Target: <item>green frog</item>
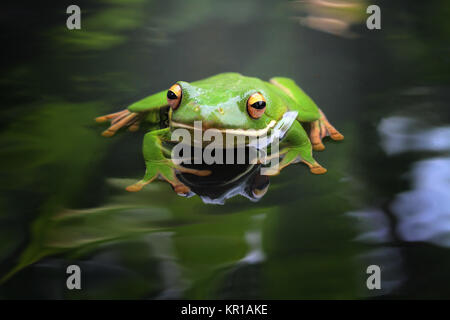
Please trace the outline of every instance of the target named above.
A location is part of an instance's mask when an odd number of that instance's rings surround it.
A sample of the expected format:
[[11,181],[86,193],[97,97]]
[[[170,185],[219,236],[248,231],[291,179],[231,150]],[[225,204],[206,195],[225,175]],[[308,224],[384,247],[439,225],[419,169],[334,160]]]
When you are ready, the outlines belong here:
[[291,78],[279,77],[272,78],[267,82],[258,78],[244,76],[238,73],[223,73],[205,79],[193,82],[178,81],[167,90],[156,93],[132,104],[125,110],[95,118],[97,122],[110,122],[110,126],[101,134],[106,137],[113,136],[120,128],[127,127],[129,131],[136,131],[143,122],[160,124],[145,134],[143,144],[143,152],[146,168],[145,175],[141,180],[125,189],[131,192],[138,191],[158,177],[169,182],[178,194],[187,194],[191,190],[177,178],[176,172],[205,176],[210,174],[210,170],[201,170],[185,167],[171,160],[170,150],[163,146],[165,142],[173,141],[172,134],[178,128],[194,130],[194,123],[201,123],[201,130],[213,129],[222,133],[245,136],[268,134],[283,122],[286,114],[294,114],[294,120],[290,122],[281,142],[278,156],[281,160],[276,171],[269,171],[267,175],[275,175],[288,165],[301,161],[307,165],[313,174],[322,174],[327,171],[313,157],[312,150],[320,151],[325,149],[322,139],[327,136],[334,140],[343,140],[344,136],[333,127],[312,99]]

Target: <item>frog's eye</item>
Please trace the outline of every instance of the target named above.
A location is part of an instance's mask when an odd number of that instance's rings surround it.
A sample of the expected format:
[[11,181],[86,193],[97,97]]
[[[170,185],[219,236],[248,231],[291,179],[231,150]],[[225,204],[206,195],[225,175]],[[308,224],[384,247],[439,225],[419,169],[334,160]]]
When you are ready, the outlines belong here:
[[167,100],[170,107],[174,110],[178,108],[180,104],[182,95],[182,90],[180,86],[181,85],[175,84],[171,86],[167,93]]
[[261,117],[264,113],[266,106],[266,101],[262,94],[258,93],[254,93],[254,94],[250,96],[247,102],[247,109],[248,113],[252,118],[257,119]]

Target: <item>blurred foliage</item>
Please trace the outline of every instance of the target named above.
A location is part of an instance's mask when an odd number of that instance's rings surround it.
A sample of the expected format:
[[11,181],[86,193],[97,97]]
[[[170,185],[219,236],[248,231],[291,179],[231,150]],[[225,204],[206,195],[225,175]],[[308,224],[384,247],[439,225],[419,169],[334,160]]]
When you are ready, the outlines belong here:
[[[60,210],[61,206],[74,200],[86,184],[85,176],[91,176],[93,167],[99,160],[100,153],[86,151],[91,150],[105,150],[105,145],[99,144],[100,140],[92,131],[85,127],[95,114],[92,106],[96,103],[84,104],[74,104],[61,101],[52,101],[40,105],[38,111],[27,114],[19,122],[11,124],[2,134],[0,138],[1,152],[1,169],[0,174],[4,183],[0,188],[3,198],[0,219],[7,219],[13,211],[22,211],[29,219],[33,217],[32,208],[38,211],[44,217],[48,217],[54,210]],[[39,242],[40,236],[40,223],[38,220],[32,227]],[[67,125],[76,123],[77,126]]]
[[94,11],[82,9],[81,14],[81,22],[82,20],[81,30],[67,31],[66,26],[62,26],[52,31],[53,36],[57,45],[61,46],[69,46],[69,49],[80,51],[81,50],[103,50],[108,49],[123,43],[126,39],[126,32],[133,30],[140,26],[145,18],[143,8],[145,1],[139,0],[128,1],[110,0],[102,0],[106,7],[98,8]]

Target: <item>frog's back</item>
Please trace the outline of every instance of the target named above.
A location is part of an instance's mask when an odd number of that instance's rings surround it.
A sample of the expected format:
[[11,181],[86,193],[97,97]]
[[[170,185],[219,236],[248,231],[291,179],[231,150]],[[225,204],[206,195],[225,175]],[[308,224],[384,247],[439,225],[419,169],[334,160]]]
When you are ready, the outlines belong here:
[[190,83],[192,85],[198,88],[204,89],[206,91],[211,91],[210,94],[214,94],[214,92],[226,92],[231,96],[247,96],[255,92],[260,92],[265,94],[266,98],[277,100],[281,97],[285,100],[285,104],[289,104],[293,101],[288,96],[270,83],[254,77],[245,76],[239,73],[234,73],[231,72],[227,73],[223,73],[215,75],[211,77]]
[[265,111],[276,119],[280,118],[287,109],[299,112],[299,120],[303,122],[308,122],[316,120],[320,117],[319,111],[317,106],[312,100],[292,79],[279,77],[273,78],[268,82],[255,77],[250,77],[237,73],[230,72],[218,74],[208,78],[197,81],[191,83],[191,85],[209,92],[210,96],[218,92],[225,92],[229,97],[238,96],[248,96],[256,91],[261,92],[266,98],[267,102],[272,104],[272,109]]
[[191,83],[192,85],[203,88],[207,89],[212,88],[221,88],[233,91],[235,90],[240,91],[244,91],[251,88],[256,89],[260,86],[263,85],[264,81],[254,77],[245,76],[239,73],[229,72],[227,73],[222,73],[200,80]]

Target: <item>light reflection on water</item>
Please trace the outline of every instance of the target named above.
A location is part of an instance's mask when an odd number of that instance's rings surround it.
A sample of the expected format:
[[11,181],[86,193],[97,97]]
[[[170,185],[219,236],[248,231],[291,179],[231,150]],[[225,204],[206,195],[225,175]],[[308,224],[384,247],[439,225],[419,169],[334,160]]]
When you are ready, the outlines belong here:
[[[444,246],[450,245],[450,163],[450,158],[438,156],[429,159],[418,161],[413,164],[408,176],[411,183],[411,190],[400,193],[393,200],[391,208],[398,218],[398,232],[404,241],[427,241]],[[419,121],[412,118],[400,117],[390,117],[382,120],[378,128],[382,138],[381,142],[385,151],[390,155],[413,151],[418,152],[431,151],[445,153],[450,153],[450,127],[437,127],[429,129],[423,129],[424,125]]]
[[[404,177],[410,181],[411,190],[398,193],[389,201],[387,206],[347,213],[356,220],[363,232],[355,239],[360,242],[379,244],[379,248],[371,250],[366,254],[361,256],[362,261],[379,265],[382,269],[385,277],[384,286],[376,295],[385,295],[400,287],[402,283],[407,279],[402,250],[389,246],[397,242],[427,242],[439,246],[450,247],[450,158],[446,156],[450,151],[450,127],[431,127],[425,122],[412,117],[398,116],[382,118],[378,127],[378,132],[380,136],[380,143],[387,155],[394,156],[415,152],[434,152],[436,155],[426,159],[413,162],[408,172]],[[388,215],[395,215],[395,224],[392,218]]]
[[381,137],[381,142],[384,150],[388,155],[392,155],[409,151],[450,151],[450,126],[442,127],[437,127],[429,129],[423,128],[426,124],[418,120],[413,118],[396,116],[382,119],[382,120],[378,127],[378,131]]
[[450,247],[450,158],[437,157],[415,163],[411,171],[412,190],[398,194],[392,205],[392,209],[399,218],[398,232],[405,241],[427,241],[441,246]]

